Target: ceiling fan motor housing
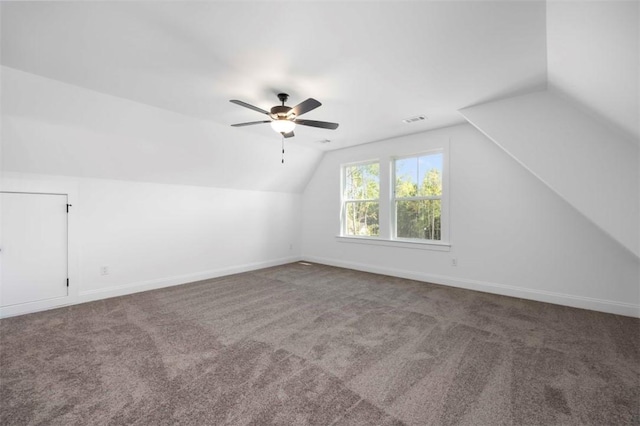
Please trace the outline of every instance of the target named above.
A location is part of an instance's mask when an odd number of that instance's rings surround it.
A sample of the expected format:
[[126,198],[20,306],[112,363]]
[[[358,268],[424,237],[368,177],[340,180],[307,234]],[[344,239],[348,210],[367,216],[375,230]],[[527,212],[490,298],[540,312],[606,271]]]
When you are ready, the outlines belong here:
[[270,111],[272,116],[274,119],[283,118],[287,116],[292,107],[290,107],[282,105],[283,106],[276,106],[272,107]]

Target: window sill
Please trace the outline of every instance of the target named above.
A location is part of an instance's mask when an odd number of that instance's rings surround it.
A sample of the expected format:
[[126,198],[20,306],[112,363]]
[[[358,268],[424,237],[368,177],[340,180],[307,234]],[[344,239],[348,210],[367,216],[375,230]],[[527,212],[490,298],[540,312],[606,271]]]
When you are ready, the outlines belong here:
[[343,243],[351,243],[373,245],[404,248],[411,249],[442,251],[450,251],[452,245],[442,242],[428,242],[405,240],[395,240],[372,237],[340,236],[336,236],[336,241]]

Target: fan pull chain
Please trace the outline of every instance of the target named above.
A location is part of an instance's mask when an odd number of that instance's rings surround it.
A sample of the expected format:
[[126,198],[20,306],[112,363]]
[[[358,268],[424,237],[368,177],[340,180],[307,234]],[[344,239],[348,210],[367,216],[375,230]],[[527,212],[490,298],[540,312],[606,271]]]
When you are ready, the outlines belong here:
[[282,141],[282,158],[281,162],[283,165],[285,161],[284,158],[284,152],[285,154],[284,145],[284,134],[281,139]]

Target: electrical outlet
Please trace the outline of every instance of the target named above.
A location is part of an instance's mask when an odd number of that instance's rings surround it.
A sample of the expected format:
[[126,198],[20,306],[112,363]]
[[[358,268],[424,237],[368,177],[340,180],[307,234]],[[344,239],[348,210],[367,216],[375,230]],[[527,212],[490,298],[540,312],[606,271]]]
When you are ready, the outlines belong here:
[[451,266],[455,267],[456,265],[457,267],[457,258],[451,258]]
[[109,275],[109,267],[107,266],[102,266],[100,269],[101,276],[102,275]]

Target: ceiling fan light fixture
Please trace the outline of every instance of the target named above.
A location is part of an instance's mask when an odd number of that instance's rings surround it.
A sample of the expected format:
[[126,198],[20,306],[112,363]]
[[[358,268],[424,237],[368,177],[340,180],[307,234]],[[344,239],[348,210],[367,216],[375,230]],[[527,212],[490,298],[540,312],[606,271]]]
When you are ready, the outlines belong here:
[[289,133],[293,131],[296,125],[296,123],[285,118],[282,118],[271,121],[271,125],[272,129],[278,133],[283,134]]
[[283,104],[272,107],[269,112],[263,109],[239,100],[230,100],[231,103],[247,108],[268,116],[269,120],[265,120],[233,124],[230,126],[237,127],[241,127],[265,123],[269,123],[275,132],[282,134],[286,138],[290,138],[295,136],[293,131],[297,124],[317,128],[334,130],[338,128],[339,124],[337,123],[313,120],[299,119],[300,116],[314,110],[322,105],[320,102],[313,98],[309,98],[293,107],[286,106],[284,104],[288,98],[288,94],[280,93],[277,97]]

